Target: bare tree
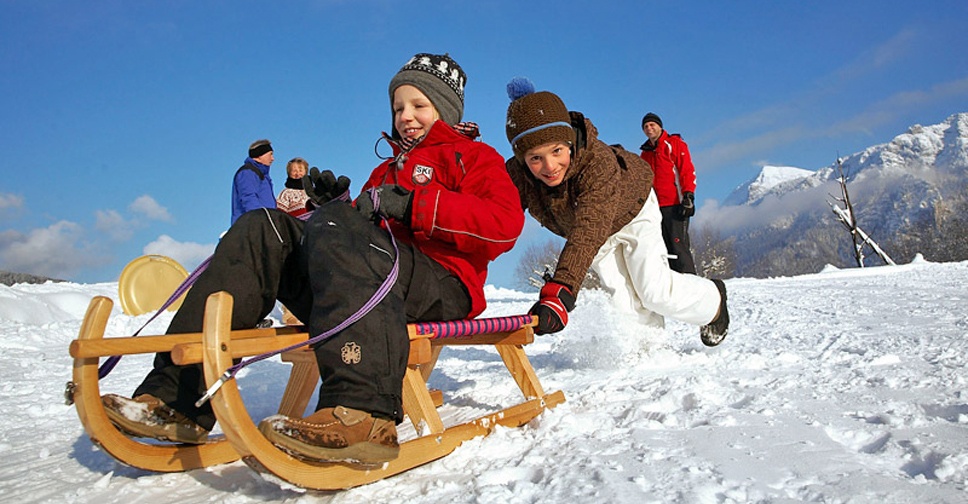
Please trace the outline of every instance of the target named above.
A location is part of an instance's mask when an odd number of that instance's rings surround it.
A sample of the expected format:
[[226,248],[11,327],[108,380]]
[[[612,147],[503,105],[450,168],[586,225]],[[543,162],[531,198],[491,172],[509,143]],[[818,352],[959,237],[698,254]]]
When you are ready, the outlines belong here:
[[[515,276],[518,286],[530,290],[539,290],[550,276],[554,273],[562,247],[560,240],[551,239],[543,243],[529,245],[520,258],[515,270]],[[581,285],[581,289],[588,289],[601,288],[601,283],[599,277],[593,270],[589,269]]]
[[844,204],[844,208],[834,204],[828,203],[836,217],[850,233],[853,243],[853,249],[856,262],[859,268],[864,268],[864,255],[863,250],[865,245],[870,247],[886,264],[895,265],[894,261],[857,225],[855,214],[847,189],[845,176],[840,157],[837,161],[839,173],[839,181],[841,188],[841,198],[834,198]]

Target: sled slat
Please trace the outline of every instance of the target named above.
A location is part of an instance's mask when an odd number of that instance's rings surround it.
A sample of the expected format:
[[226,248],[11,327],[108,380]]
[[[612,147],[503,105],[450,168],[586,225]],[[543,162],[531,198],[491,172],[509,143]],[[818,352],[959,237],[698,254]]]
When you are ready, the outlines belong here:
[[[308,333],[299,333],[290,335],[278,336],[257,337],[235,341],[232,347],[232,358],[237,359],[272,352],[307,341]],[[202,343],[198,342],[178,344],[172,350],[172,359],[174,363],[180,365],[197,364],[202,362],[204,354]]]
[[[183,333],[183,334],[119,337],[86,340],[82,339],[75,340],[70,343],[69,352],[72,358],[91,358],[148,353],[169,352],[176,345],[191,343],[201,344],[202,333]],[[305,333],[305,329],[299,326],[277,328],[238,330],[233,333],[233,339],[241,339],[289,335],[301,333]]]

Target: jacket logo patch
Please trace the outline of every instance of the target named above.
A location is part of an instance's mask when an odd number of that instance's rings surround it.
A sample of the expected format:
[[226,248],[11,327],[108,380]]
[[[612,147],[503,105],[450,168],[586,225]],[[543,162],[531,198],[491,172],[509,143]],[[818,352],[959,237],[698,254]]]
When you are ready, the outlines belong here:
[[360,363],[362,355],[361,347],[354,342],[346,342],[341,350],[341,357],[344,363],[348,365]]
[[432,181],[434,169],[428,166],[418,164],[414,168],[412,178],[413,182],[418,185],[427,185]]

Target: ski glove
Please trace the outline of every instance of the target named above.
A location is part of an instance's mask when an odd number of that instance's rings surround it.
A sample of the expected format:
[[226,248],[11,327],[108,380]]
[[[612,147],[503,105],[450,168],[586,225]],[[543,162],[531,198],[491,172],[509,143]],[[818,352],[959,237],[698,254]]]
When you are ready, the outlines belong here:
[[680,217],[684,219],[687,218],[692,217],[695,213],[694,193],[688,191],[683,193],[682,200],[681,204],[679,208]]
[[356,201],[356,209],[368,219],[374,220],[380,216],[397,220],[409,225],[412,208],[413,193],[398,185],[381,185],[363,192]]
[[539,301],[531,307],[529,314],[538,316],[538,322],[534,332],[539,335],[559,332],[565,327],[568,321],[568,313],[574,308],[576,300],[575,296],[567,286],[550,280],[542,288],[539,295]]
[[348,190],[351,182],[349,178],[345,176],[341,176],[337,179],[331,170],[325,170],[321,173],[317,167],[312,167],[309,174],[302,178],[303,187],[312,202],[316,206],[320,206],[334,199],[338,198],[348,200]]

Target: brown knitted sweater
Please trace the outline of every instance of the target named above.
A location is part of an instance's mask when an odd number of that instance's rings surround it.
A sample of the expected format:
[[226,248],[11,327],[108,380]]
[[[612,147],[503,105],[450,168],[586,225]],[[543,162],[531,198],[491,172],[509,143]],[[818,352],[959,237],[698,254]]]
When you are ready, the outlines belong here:
[[576,295],[595,256],[607,238],[625,226],[642,209],[652,187],[653,174],[649,164],[635,154],[618,147],[610,146],[597,138],[597,128],[579,112],[569,112],[578,137],[571,163],[561,184],[552,188],[535,179],[524,162],[515,157],[506,160],[506,167],[521,196],[522,206],[543,226],[566,240],[554,274],[554,281],[568,285]]

